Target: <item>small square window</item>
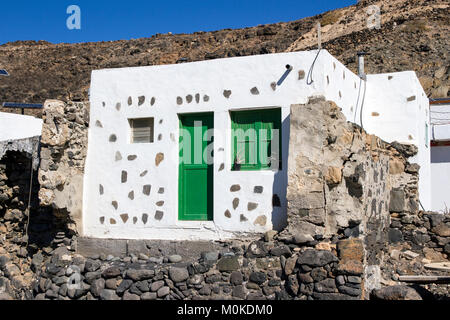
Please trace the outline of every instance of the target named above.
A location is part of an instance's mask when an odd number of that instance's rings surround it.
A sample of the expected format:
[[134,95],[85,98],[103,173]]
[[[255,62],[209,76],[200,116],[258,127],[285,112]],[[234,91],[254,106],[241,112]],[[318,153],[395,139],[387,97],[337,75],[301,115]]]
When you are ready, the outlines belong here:
[[130,128],[131,132],[131,143],[154,143],[154,118],[139,118],[137,119],[129,119]]

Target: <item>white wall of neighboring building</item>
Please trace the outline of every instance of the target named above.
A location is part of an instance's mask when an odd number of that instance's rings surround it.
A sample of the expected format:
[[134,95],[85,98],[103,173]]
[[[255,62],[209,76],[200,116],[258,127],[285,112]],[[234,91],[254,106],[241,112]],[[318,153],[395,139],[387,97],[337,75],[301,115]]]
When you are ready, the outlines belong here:
[[42,120],[31,116],[21,115],[9,113],[0,112],[0,141],[19,139],[22,139],[36,136],[40,136],[42,131]]
[[430,104],[430,113],[432,130],[431,135],[431,140],[436,141],[450,141],[450,103],[440,104]]
[[433,146],[431,149],[431,169],[432,189],[431,187],[432,195],[432,203],[431,210],[439,212],[449,211],[450,207],[450,146]]
[[[363,99],[365,83],[325,50],[321,50],[317,57],[317,51],[284,53],[221,59],[173,65],[115,69],[93,71],[90,95],[91,108],[88,151],[85,171],[83,205],[83,228],[85,236],[109,238],[187,240],[192,239],[223,239],[241,234],[261,232],[282,227],[286,220],[287,155],[289,142],[289,114],[291,105],[306,103],[311,96],[322,95],[338,104],[349,121],[357,121],[363,101],[363,124],[366,129],[386,140],[420,144],[423,139],[420,135],[419,122],[425,121],[422,92],[414,73],[394,74],[394,78],[387,83],[387,75],[369,76],[365,99]],[[214,220],[202,222],[178,221],[178,209],[179,113],[214,112]],[[281,171],[231,171],[231,128],[230,111],[275,107],[282,108],[282,136],[283,164]],[[154,117],[155,129],[153,144],[130,144],[129,118]],[[386,121],[372,126],[371,110],[378,110]],[[272,194],[277,194],[281,200],[281,208],[272,208]],[[142,194],[142,186],[148,184],[152,185],[150,198]],[[412,139],[403,131],[396,131],[398,127],[405,124],[411,129]],[[157,153],[164,153],[164,161],[158,166],[154,165]],[[423,147],[419,146],[419,165],[426,161]],[[258,203],[258,208],[250,212],[246,209],[249,202]],[[268,222],[264,225],[255,224],[256,219],[263,215]],[[242,188],[237,193],[230,192],[230,187],[238,183]],[[240,199],[240,206],[233,211],[232,201],[236,197]],[[164,211],[161,221],[154,219],[155,211]],[[122,170],[128,173],[127,183],[121,183]],[[253,192],[255,186],[262,186],[264,190],[261,195]],[[407,102],[406,97],[417,95],[416,102]],[[112,133],[118,137],[116,143],[108,142]],[[138,106],[139,96],[145,96],[145,104]],[[223,90],[231,90],[231,97],[225,98]],[[146,225],[141,218],[145,212],[149,217]],[[128,155],[137,155],[137,160],[127,161]],[[191,94],[194,100],[189,104],[185,98]],[[392,113],[399,115],[391,121],[387,117]],[[136,194],[132,201],[128,196],[132,190]],[[250,93],[253,87],[258,88],[259,94]],[[177,96],[184,100],[181,105],[177,105]],[[420,172],[426,174],[427,167],[425,163]],[[292,71],[286,72],[287,63],[293,67]],[[127,214],[128,220],[121,220],[121,214]],[[121,160],[116,160],[116,152],[121,153]],[[118,203],[117,211],[112,205],[113,200]],[[232,218],[223,215],[228,209]],[[400,117],[401,111],[406,112],[407,117]],[[158,193],[159,188],[164,188],[164,194]],[[219,170],[222,163],[226,166],[224,170]],[[162,208],[155,204],[164,201]],[[245,222],[240,219],[241,214],[246,217]],[[421,195],[426,203],[426,192]],[[198,103],[194,97],[198,94],[200,98]],[[109,223],[112,217],[117,224]],[[275,90],[271,85],[278,82]],[[98,192],[101,184],[103,193]],[[154,106],[149,104],[155,98]],[[127,104],[131,96],[132,104]]]
[[419,179],[419,197],[423,207],[428,211],[431,207],[431,183],[430,144],[431,130],[429,114],[429,101],[415,73],[411,71],[386,74],[368,75],[365,101],[362,110],[362,127],[368,132],[376,135],[388,142],[398,142],[408,144],[415,144],[418,148],[418,154],[408,160],[412,163],[420,164]]
[[432,141],[437,144],[431,147],[431,173],[432,185],[431,189],[432,197],[432,205],[431,210],[439,212],[448,212],[450,207],[450,190],[449,186],[450,182],[450,104],[446,103],[430,104],[430,111],[432,131],[431,136]]

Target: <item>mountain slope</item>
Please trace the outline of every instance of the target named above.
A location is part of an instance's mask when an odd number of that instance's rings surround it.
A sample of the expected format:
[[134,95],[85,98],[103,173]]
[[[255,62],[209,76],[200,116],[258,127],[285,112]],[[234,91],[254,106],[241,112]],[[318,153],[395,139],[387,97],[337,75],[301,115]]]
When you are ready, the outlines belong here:
[[[0,101],[31,102],[41,103],[47,98],[81,100],[87,99],[91,71],[95,69],[177,63],[181,61],[194,61],[227,57],[313,49],[317,46],[316,23],[322,22],[323,46],[356,72],[356,52],[363,50],[371,54],[367,59],[367,73],[374,73],[413,70],[417,72],[428,95],[434,98],[447,97],[449,92],[449,81],[450,63],[448,54],[450,27],[448,1],[436,0],[365,0],[356,5],[288,23],[279,23],[235,30],[228,29],[212,32],[199,32],[192,34],[164,34],[136,40],[73,44],[53,44],[43,41],[26,41],[11,43],[0,46],[0,67],[5,68],[11,73],[10,78],[0,78]],[[381,9],[381,29],[367,29],[367,8],[371,5],[378,5]]]

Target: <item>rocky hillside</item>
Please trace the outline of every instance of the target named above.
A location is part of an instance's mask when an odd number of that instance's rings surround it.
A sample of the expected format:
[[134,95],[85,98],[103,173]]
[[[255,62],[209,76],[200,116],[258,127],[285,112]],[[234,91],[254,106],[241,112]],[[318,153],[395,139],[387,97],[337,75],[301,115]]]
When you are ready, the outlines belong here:
[[[3,44],[0,48],[0,67],[8,69],[12,76],[0,79],[0,101],[42,103],[49,98],[77,100],[87,100],[91,71],[95,69],[166,64],[239,56],[311,49],[315,47],[317,42],[315,27],[318,21],[322,23],[323,46],[356,72],[355,53],[361,49],[371,54],[368,58],[367,71],[373,73],[413,70],[417,72],[428,95],[433,98],[448,97],[450,64],[448,50],[450,46],[449,31],[449,2],[444,0],[362,0],[356,5],[292,22],[272,24],[236,30],[227,29],[213,32],[197,32],[193,34],[158,34],[151,37],[136,40],[73,44],[53,44],[43,41],[25,41]],[[377,4],[381,9],[381,28],[369,30],[367,26],[367,7]]]

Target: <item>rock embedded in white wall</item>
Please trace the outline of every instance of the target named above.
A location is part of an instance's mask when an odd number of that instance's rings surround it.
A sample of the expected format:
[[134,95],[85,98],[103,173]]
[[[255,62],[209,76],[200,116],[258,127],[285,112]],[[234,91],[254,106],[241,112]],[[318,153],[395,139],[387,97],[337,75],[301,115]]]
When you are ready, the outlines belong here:
[[163,153],[159,153],[156,155],[155,162],[156,167],[158,167],[160,164],[164,159],[164,155]]
[[161,221],[162,220],[164,216],[164,212],[160,211],[156,211],[155,216],[155,220]]
[[233,209],[236,210],[239,205],[240,200],[238,199],[240,198],[235,198],[233,201]]
[[258,206],[258,204],[253,202],[249,202],[247,207],[248,209],[248,211],[252,211],[256,209]]
[[111,134],[109,138],[109,142],[115,143],[117,140],[117,136],[115,134]]
[[189,95],[186,96],[186,100],[189,105],[193,100],[193,96],[189,94]]
[[258,217],[257,218],[254,222],[254,225],[259,225],[263,227],[267,224],[267,217],[263,215],[262,215]]
[[147,175],[148,171],[149,170],[147,170],[143,171],[140,175],[140,177],[143,177]]
[[137,159],[137,156],[135,155],[129,155],[127,159],[130,161],[133,161]]
[[254,87],[250,90],[251,94],[255,95],[259,95],[259,91],[257,87]]
[[129,218],[128,214],[121,214],[120,216],[123,222],[124,223],[126,223],[127,222]]
[[116,211],[118,208],[118,202],[116,201],[112,201],[111,205],[112,203],[112,205],[115,209]]
[[254,189],[254,193],[258,194],[262,194],[264,189],[264,187],[262,186],[255,186]]
[[116,110],[119,111],[120,111],[121,107],[121,103],[117,103],[116,106]]
[[182,105],[183,103],[183,99],[182,98],[178,96],[176,100],[176,101],[178,105]]
[[128,174],[127,171],[122,171],[121,177],[121,181],[122,183],[126,183],[127,181]]
[[298,80],[303,80],[305,77],[305,71],[303,70],[299,70],[298,75]]
[[230,192],[236,192],[241,190],[241,189],[240,185],[236,184],[237,185],[232,185],[230,188]]
[[131,95],[128,99],[128,105],[131,106],[132,104],[132,99]]
[[232,92],[231,90],[224,90],[223,93],[224,97],[227,98],[227,99],[231,96]]
[[151,191],[151,185],[144,185],[143,188],[143,194],[149,196]]
[[122,160],[122,156],[120,152],[118,151],[117,151],[115,156],[115,160],[118,161]]
[[208,102],[210,98],[208,95],[204,95],[203,97],[203,101],[206,102]]
[[138,106],[140,106],[144,104],[145,102],[145,98],[146,100],[145,96],[141,96],[139,97],[138,98]]

